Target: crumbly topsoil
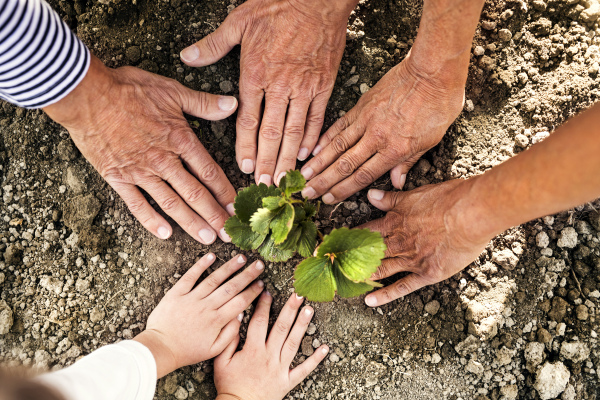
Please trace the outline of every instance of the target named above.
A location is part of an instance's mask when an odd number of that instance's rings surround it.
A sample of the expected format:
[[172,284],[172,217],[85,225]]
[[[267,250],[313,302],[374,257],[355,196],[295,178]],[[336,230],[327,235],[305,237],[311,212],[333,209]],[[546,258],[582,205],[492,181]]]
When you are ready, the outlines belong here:
[[[322,399],[596,399],[600,393],[600,355],[597,336],[600,293],[600,218],[597,202],[513,228],[492,241],[477,261],[455,277],[377,309],[368,309],[361,298],[314,305],[317,314],[299,353],[299,362],[321,343],[330,344],[332,353],[317,371],[290,394],[289,398]],[[160,241],[144,231],[122,202],[78,152],[65,130],[50,121],[41,111],[25,111],[4,103],[0,108],[0,172],[2,205],[0,212],[0,359],[7,366],[22,364],[40,369],[63,367],[102,345],[133,337],[144,327],[144,321],[167,289],[208,248],[192,241],[178,227],[170,241]],[[465,109],[439,146],[427,153],[409,174],[407,188],[480,174],[539,141],[569,117],[591,105],[599,97],[600,9],[596,0],[488,1],[473,46]],[[193,69],[179,62],[178,51],[217,28],[237,1],[55,0],[51,2],[97,56],[113,67],[133,65],[177,79],[194,89],[231,94],[238,93],[239,49],[211,67]],[[326,127],[351,107],[385,72],[405,57],[415,37],[422,3],[415,0],[363,0],[349,20],[348,42],[327,113]],[[235,117],[219,123],[199,121],[198,136],[238,189],[247,186],[253,180],[240,172],[234,161]],[[210,399],[215,396],[211,361],[175,372],[158,383],[157,399]],[[326,234],[332,227],[355,226],[383,215],[367,203],[365,190],[337,207],[321,207],[319,227]],[[267,265],[264,278],[276,301],[273,309],[278,312],[292,289],[293,262]],[[223,261],[238,253],[234,245],[218,243],[209,247]],[[391,189],[387,176],[374,184],[376,188]]]

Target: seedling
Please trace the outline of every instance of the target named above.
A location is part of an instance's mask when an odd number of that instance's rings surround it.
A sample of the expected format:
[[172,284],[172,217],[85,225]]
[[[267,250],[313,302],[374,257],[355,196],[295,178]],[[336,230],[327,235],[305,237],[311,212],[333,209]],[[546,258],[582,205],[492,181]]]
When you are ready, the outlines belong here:
[[314,255],[317,242],[317,233],[321,237],[313,221],[318,209],[306,199],[299,198],[297,194],[304,189],[306,181],[299,171],[290,171],[281,179],[279,188],[263,184],[253,185],[240,191],[235,199],[234,206],[236,214],[228,219],[225,225],[225,229],[234,244],[245,250],[257,249],[263,258],[276,262],[288,261],[296,252],[306,259],[298,265],[294,275],[296,293],[313,301],[324,302],[333,300],[336,292],[342,297],[354,297],[365,293],[380,285],[370,280],[371,275],[376,271],[384,255],[386,247],[380,234],[366,229],[361,230],[344,228],[334,230],[326,236]]

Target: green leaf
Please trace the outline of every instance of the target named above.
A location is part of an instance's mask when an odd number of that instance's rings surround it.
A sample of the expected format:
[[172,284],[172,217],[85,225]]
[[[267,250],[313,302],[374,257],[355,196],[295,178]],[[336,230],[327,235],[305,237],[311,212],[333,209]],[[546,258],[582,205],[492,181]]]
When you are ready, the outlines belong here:
[[334,264],[333,269],[334,277],[336,281],[338,295],[343,298],[349,298],[359,296],[372,290],[373,286],[366,282],[361,282],[357,283],[350,280],[342,273],[339,267],[337,260],[334,260]]
[[295,290],[298,295],[306,297],[309,301],[326,302],[332,301],[335,295],[336,288],[336,284],[332,269],[330,258],[320,258],[312,257],[306,259],[299,264],[294,274],[295,281],[294,284]]
[[305,202],[304,205],[304,209],[306,216],[306,218],[311,218],[315,216],[317,212],[317,207],[314,205],[308,202]]
[[265,259],[269,260],[273,262],[282,262],[286,261],[294,255],[295,251],[286,250],[282,249],[273,242],[273,241],[270,235],[267,240],[259,250],[260,255]]
[[272,185],[270,187],[262,183],[258,185],[253,185],[240,191],[236,197],[234,203],[235,212],[241,222],[249,225],[251,216],[263,205],[262,200],[263,198],[271,196],[281,196],[282,192],[280,189]]
[[301,205],[295,204],[294,207],[295,212],[294,223],[297,223],[302,221],[306,219],[306,214],[303,206]]
[[257,249],[263,242],[267,235],[262,235],[255,232],[252,229],[248,224],[243,224],[237,216],[232,216],[225,222],[225,230],[232,239],[232,242],[243,250]]
[[288,235],[293,225],[294,219],[294,208],[291,204],[287,203],[282,207],[272,219],[270,224],[271,232],[272,232],[271,236],[275,244],[280,244],[284,242]]
[[357,282],[363,282],[368,279],[376,270],[385,254],[386,246],[379,232],[372,232],[367,229],[354,229],[343,228],[333,230],[330,234],[325,237],[317,252],[317,257],[323,257],[328,254],[333,256],[338,261],[340,269],[345,276],[352,281]]
[[291,230],[286,239],[282,244],[278,245],[280,249],[286,250],[290,250],[294,251],[297,249],[298,243],[302,233],[302,228],[298,224],[294,224]]
[[316,246],[317,229],[313,221],[307,220],[303,221],[299,224],[302,230],[298,244],[297,250],[299,254],[303,257],[308,257],[312,256]]
[[269,196],[271,197],[266,197],[262,199],[262,203],[263,207],[273,211],[282,206],[286,203],[286,201],[283,197],[277,196]]
[[277,214],[273,212],[266,208],[260,208],[254,213],[250,219],[250,225],[253,231],[266,236],[269,232],[269,227],[272,220],[275,216]]
[[284,192],[286,197],[290,197],[294,193],[301,191],[305,187],[306,183],[305,179],[299,171],[295,170],[289,170],[286,174],[280,181],[279,188]]

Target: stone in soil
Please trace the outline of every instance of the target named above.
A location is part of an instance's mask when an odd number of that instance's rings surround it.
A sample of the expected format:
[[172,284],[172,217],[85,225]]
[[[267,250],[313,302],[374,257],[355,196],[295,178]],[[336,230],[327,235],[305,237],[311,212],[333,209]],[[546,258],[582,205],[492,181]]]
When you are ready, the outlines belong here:
[[76,231],[91,225],[101,208],[101,203],[93,194],[77,196],[66,201],[63,207],[63,220],[66,226]]
[[538,392],[542,400],[554,399],[564,391],[570,379],[570,371],[561,361],[553,363],[546,362],[543,367],[538,371],[534,387]]
[[10,330],[13,324],[13,312],[9,305],[4,300],[0,300],[0,335],[7,334]]

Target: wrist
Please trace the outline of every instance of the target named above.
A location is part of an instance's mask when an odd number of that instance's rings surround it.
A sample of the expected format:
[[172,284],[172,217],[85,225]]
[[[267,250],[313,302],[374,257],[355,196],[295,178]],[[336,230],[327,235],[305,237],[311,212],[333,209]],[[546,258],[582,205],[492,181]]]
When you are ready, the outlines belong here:
[[180,367],[177,364],[176,359],[172,351],[165,343],[160,332],[147,329],[139,334],[133,339],[147,347],[151,352],[156,362],[157,374],[157,378],[160,378],[174,371]]
[[325,24],[338,23],[342,21],[346,23],[352,11],[358,4],[358,0],[289,0],[291,5],[305,16],[312,19],[316,19]]
[[224,393],[226,394],[223,394],[219,393],[216,398],[216,400],[245,400],[240,397],[235,395]]

